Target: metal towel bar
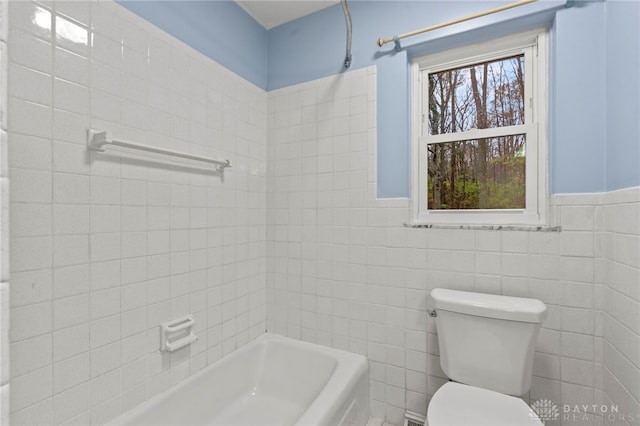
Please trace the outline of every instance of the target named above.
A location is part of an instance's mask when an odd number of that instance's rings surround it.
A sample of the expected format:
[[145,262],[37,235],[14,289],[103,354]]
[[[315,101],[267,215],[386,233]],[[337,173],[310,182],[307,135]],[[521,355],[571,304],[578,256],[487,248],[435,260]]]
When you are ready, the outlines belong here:
[[151,146],[129,141],[113,139],[109,133],[105,131],[100,131],[89,129],[87,133],[87,146],[89,150],[101,152],[105,151],[106,145],[112,145],[166,155],[192,160],[215,164],[218,172],[223,172],[226,167],[231,167],[230,160],[193,155],[171,150],[158,148]]

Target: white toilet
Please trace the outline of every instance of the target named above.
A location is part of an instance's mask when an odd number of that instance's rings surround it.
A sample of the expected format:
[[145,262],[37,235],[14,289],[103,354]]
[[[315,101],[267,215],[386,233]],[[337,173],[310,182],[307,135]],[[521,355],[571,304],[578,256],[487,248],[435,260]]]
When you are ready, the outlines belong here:
[[540,300],[440,289],[430,291],[435,307],[441,367],[444,373],[452,380],[444,385],[435,393],[428,406],[427,415],[427,426],[539,426],[543,425],[523,400],[516,397],[524,394],[530,390],[535,345],[541,324],[546,317],[546,307]]

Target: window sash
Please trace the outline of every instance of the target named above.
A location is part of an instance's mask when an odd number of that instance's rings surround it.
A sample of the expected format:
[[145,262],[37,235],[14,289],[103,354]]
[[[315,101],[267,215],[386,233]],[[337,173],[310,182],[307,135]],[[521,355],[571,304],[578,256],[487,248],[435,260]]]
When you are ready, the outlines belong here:
[[[413,63],[412,107],[414,111],[413,126],[414,141],[412,145],[413,177],[412,203],[413,209],[412,219],[414,223],[443,224],[540,225],[545,217],[546,179],[546,148],[540,137],[547,131],[543,121],[541,129],[538,120],[543,119],[546,109],[546,32],[539,29],[492,41],[417,58]],[[493,209],[429,210],[427,205],[428,191],[427,181],[428,146],[433,144],[514,135],[525,134],[527,139],[526,164],[526,203],[524,209]],[[459,132],[431,135],[428,131],[428,87],[429,81],[428,74],[513,56],[519,54],[524,54],[525,92],[524,103],[525,123],[519,125],[481,129],[470,129]],[[544,54],[539,57],[540,49]]]
[[467,131],[434,135],[427,135],[419,137],[419,143],[434,144],[454,142],[468,140],[509,136],[526,133],[532,126],[524,123],[523,125],[519,125],[482,129],[472,129]]
[[[432,221],[435,217],[450,214],[459,215],[474,214],[474,219],[478,219],[478,213],[496,214],[503,217],[499,220],[505,220],[504,215],[509,214],[516,214],[517,218],[512,223],[519,223],[519,219],[530,221],[538,218],[538,179],[529,177],[537,177],[538,161],[538,150],[531,147],[530,142],[538,139],[537,125],[523,125],[519,126],[512,126],[522,130],[500,136],[508,136],[520,134],[525,134],[527,142],[525,169],[526,180],[525,185],[525,209],[461,209],[433,210],[428,208],[428,183],[427,179],[428,171],[427,167],[428,161],[428,145],[434,144],[425,142],[430,138],[424,137],[420,138],[418,158],[421,165],[419,179],[419,189],[418,202],[421,209],[417,220],[424,221]],[[434,143],[455,142],[470,139],[468,138],[455,138],[453,140]],[[464,218],[457,218],[454,223],[465,222]],[[439,222],[445,222],[440,217]],[[485,130],[496,130],[494,129],[481,129]]]
[[[429,75],[431,74],[476,64],[504,59],[518,55],[524,55],[524,74],[525,78],[524,85],[524,125],[532,123],[535,118],[533,112],[534,105],[533,98],[533,85],[536,78],[533,67],[533,59],[534,51],[538,43],[534,45],[530,45],[516,49],[510,49],[492,52],[490,55],[485,55],[447,63],[429,67],[420,67],[420,101],[422,122],[419,135],[424,137],[428,136],[432,137],[448,135],[458,135],[464,132],[453,132],[434,135],[430,135],[426,127],[428,125],[429,97],[425,95],[429,92]],[[466,131],[477,130],[492,130],[506,128],[504,127],[493,127],[485,129],[471,129]]]

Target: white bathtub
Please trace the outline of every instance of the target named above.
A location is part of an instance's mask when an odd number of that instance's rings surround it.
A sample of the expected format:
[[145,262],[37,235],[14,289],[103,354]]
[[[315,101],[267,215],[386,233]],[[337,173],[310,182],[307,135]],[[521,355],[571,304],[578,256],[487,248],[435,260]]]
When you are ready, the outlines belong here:
[[303,342],[267,333],[220,360],[173,388],[159,395],[112,421],[110,425],[279,425],[365,425],[368,419],[369,407],[369,388],[368,363],[363,356]]

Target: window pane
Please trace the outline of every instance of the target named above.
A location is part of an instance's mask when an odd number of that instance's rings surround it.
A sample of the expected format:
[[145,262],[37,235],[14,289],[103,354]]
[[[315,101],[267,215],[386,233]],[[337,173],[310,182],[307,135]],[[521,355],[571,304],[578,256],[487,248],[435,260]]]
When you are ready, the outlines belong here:
[[428,131],[431,135],[464,131],[475,128],[482,129],[524,124],[524,55],[517,56],[429,74],[429,112]]
[[460,209],[525,209],[525,193],[526,135],[520,134],[501,137],[433,144],[428,145],[428,209],[433,210]]

